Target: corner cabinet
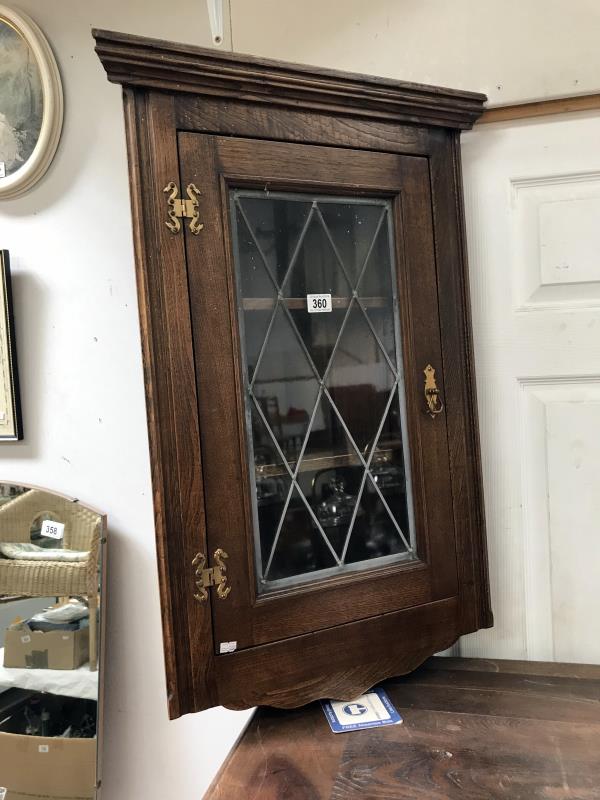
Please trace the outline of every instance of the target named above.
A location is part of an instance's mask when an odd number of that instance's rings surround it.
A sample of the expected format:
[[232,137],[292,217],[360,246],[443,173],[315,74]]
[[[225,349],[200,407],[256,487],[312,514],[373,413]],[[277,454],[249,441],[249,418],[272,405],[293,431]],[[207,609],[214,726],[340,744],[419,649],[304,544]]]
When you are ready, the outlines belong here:
[[491,625],[470,330],[458,135],[482,113],[483,95],[304,67],[96,30],[96,49],[111,81],[123,84],[153,478],[170,716],[218,705],[242,709],[259,703],[288,708],[322,697],[351,698],[385,677],[406,673],[465,634]]

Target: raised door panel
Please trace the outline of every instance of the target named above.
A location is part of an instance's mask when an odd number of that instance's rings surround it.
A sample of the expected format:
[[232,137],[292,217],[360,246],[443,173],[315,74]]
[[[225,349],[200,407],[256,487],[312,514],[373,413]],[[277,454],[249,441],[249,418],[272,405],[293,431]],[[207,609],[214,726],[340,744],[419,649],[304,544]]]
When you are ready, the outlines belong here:
[[[444,391],[428,165],[424,158],[189,134],[179,134],[181,181],[201,188],[202,237],[185,233],[197,379],[209,550],[224,549],[230,593],[224,601],[211,597],[216,653],[232,641],[239,650],[455,596],[458,590],[445,413],[426,415],[424,367],[434,364],[440,390]],[[309,315],[307,295],[331,295],[331,310]]]
[[600,378],[557,380],[524,380],[520,382],[523,429],[523,481],[526,528],[524,541],[527,565],[526,609],[529,637],[530,657],[537,659],[589,663],[599,663],[600,647],[597,638],[587,636],[589,618],[596,618],[600,605],[597,587],[597,576],[600,563],[600,546],[597,534],[600,498],[596,490],[600,459],[595,437],[589,433],[600,430]]

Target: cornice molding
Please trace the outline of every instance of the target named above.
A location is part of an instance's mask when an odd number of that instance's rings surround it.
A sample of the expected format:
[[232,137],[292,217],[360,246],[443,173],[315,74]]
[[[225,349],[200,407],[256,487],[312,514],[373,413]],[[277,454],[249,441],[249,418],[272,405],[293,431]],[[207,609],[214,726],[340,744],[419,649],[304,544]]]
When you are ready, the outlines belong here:
[[454,90],[276,61],[120,33],[94,29],[96,50],[110,81],[126,86],[214,96],[254,103],[391,122],[433,125],[458,129],[469,129],[483,111],[486,96],[479,93]]

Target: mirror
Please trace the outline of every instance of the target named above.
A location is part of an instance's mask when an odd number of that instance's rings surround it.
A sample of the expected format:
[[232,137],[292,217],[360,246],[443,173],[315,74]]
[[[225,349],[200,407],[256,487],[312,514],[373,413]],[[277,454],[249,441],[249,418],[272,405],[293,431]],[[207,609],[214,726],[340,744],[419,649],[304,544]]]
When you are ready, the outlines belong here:
[[101,739],[102,639],[105,593],[106,516],[74,499],[44,489],[0,482],[0,797],[4,800],[96,800],[100,784],[98,752]]

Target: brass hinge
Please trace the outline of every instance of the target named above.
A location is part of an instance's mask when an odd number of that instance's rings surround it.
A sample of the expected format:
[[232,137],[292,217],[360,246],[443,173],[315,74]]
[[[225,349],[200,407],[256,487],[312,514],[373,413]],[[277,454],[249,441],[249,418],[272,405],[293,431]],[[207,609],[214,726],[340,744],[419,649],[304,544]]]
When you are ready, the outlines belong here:
[[188,199],[178,198],[179,190],[175,183],[171,180],[163,190],[164,193],[170,193],[167,202],[169,207],[168,211],[169,221],[165,221],[166,225],[173,234],[177,234],[181,229],[180,219],[186,218],[192,219],[189,226],[191,233],[196,235],[203,229],[204,225],[199,222],[199,203],[197,198],[201,193],[193,183],[188,184],[186,188]]
[[220,599],[226,599],[231,590],[231,586],[227,586],[226,566],[223,560],[228,558],[228,554],[220,548],[214,552],[214,559],[216,566],[206,568],[206,556],[202,553],[198,553],[192,561],[192,566],[195,567],[196,585],[198,591],[194,595],[195,599],[201,602],[205,602],[208,598],[208,588],[215,586],[217,587],[217,594]]

